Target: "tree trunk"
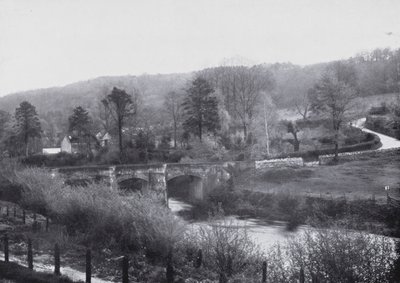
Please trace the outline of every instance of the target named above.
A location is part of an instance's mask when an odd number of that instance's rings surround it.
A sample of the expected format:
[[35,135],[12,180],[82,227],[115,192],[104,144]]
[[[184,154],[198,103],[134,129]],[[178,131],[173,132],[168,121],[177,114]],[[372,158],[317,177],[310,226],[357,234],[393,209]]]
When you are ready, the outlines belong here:
[[339,132],[340,131],[336,130],[335,135],[335,146],[334,157],[334,161],[338,162],[336,161],[338,161],[339,145]]
[[200,122],[199,127],[199,137],[201,143],[202,141],[202,126]]
[[123,149],[122,140],[122,122],[120,118],[118,121],[118,127],[119,143],[119,149],[120,161],[121,161]]
[[175,120],[174,122],[174,147],[176,150],[177,146],[177,124]]
[[298,140],[295,140],[294,143],[294,152],[298,152],[299,150],[300,144]]
[[266,102],[264,97],[264,122],[265,128],[266,142],[267,154],[269,157],[270,153],[269,138],[268,123],[267,119]]
[[294,144],[293,142],[294,147],[294,151],[297,152],[299,151],[300,143],[297,136],[297,132],[294,132]]
[[27,135],[25,135],[25,140],[24,138],[25,146],[25,156],[28,157],[29,155],[29,139]]
[[247,126],[245,122],[243,122],[243,128],[244,142],[246,142],[247,138]]

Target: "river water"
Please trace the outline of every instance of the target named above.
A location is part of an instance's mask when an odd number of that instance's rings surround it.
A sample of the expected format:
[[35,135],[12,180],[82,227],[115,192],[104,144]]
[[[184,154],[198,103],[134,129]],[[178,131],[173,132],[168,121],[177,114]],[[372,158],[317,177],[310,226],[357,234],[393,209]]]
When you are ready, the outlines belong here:
[[[288,231],[284,222],[276,222],[273,224],[267,223],[253,218],[244,219],[234,216],[230,216],[215,222],[215,224],[227,224],[241,227],[245,227],[250,238],[265,251],[266,251],[274,245],[277,244],[282,244],[288,240],[286,239],[302,234],[309,227],[300,225],[296,231]],[[173,198],[169,198],[169,208],[177,215],[180,211],[189,210],[193,207],[189,204]],[[196,221],[189,224],[198,227],[213,224],[207,221]]]

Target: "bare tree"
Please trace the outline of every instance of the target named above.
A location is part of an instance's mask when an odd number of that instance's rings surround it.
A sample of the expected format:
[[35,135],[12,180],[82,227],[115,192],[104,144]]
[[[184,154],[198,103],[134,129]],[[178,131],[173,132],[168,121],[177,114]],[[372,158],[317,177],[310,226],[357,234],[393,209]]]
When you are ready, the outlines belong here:
[[268,91],[274,86],[272,75],[267,69],[262,66],[254,66],[250,68],[243,66],[234,66],[232,67],[225,67],[223,70],[220,88],[225,96],[226,102],[226,107],[233,117],[239,119],[245,139],[247,137],[249,128],[255,116],[255,113],[263,91]]
[[299,151],[300,147],[300,142],[298,138],[298,132],[300,131],[295,122],[290,121],[286,123],[287,131],[288,133],[292,134],[293,138],[294,139],[288,139],[287,141],[291,144],[293,145],[294,149],[295,152]]
[[165,99],[164,104],[166,110],[169,116],[172,118],[174,135],[174,148],[178,147],[177,146],[177,136],[178,126],[180,125],[182,116],[182,98],[180,94],[174,91],[170,91],[167,95]]
[[302,116],[303,120],[307,120],[310,108],[310,102],[308,98],[309,97],[309,93],[301,93],[303,94],[299,94],[295,99],[295,104],[296,112],[300,115]]
[[339,144],[339,132],[346,119],[349,112],[353,107],[353,101],[356,96],[356,92],[353,86],[344,80],[339,76],[340,72],[336,72],[332,70],[328,70],[321,79],[315,86],[310,97],[312,111],[325,117],[330,119],[334,133],[335,153],[335,160],[338,160]]
[[261,101],[263,92],[269,92],[274,86],[274,81],[272,73],[265,67],[261,65],[257,65],[252,67],[248,67],[243,65],[223,66],[203,71],[202,75],[212,84],[214,88],[218,90],[222,96],[224,101],[224,106],[226,110],[233,119],[231,121],[238,121],[243,131],[244,136],[246,139],[252,122],[255,118],[257,110],[262,108],[256,106],[263,101]]
[[270,95],[269,96],[267,92],[263,92],[263,120],[265,133],[267,154],[269,157],[270,153],[270,130],[271,126],[270,123],[271,117],[274,113],[273,109],[275,108],[275,105],[274,105]]

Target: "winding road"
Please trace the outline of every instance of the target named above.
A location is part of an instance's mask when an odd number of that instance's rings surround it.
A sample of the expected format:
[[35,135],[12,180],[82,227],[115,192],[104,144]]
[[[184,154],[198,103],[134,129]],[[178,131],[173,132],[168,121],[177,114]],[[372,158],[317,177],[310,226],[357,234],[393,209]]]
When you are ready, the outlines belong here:
[[376,150],[380,150],[391,149],[400,148],[400,140],[394,138],[377,132],[368,129],[364,127],[366,120],[366,118],[362,118],[352,122],[352,126],[359,128],[363,131],[369,133],[376,134],[380,139],[382,146],[378,149]]

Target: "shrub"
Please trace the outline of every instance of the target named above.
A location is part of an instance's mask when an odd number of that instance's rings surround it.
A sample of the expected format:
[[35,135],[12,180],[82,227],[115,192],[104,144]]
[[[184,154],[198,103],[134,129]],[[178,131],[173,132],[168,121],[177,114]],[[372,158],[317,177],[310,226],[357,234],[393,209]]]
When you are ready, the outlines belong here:
[[165,257],[167,251],[171,250],[180,239],[185,229],[185,225],[178,219],[171,212],[165,205],[161,205],[159,196],[152,194],[137,194],[125,195],[119,194],[119,190],[103,183],[90,183],[86,186],[67,186],[61,178],[52,176],[48,170],[37,168],[28,168],[15,172],[15,181],[22,185],[22,202],[24,206],[49,215],[55,221],[65,226],[70,235],[79,236],[86,244],[94,247],[115,246],[115,242],[121,250],[135,250],[145,248],[148,256],[161,259]]
[[382,103],[380,106],[376,107],[371,107],[371,108],[368,112],[368,114],[373,115],[385,115],[389,113],[390,111],[391,110],[387,107],[386,103]]
[[100,153],[96,158],[96,162],[99,164],[105,164],[109,165],[112,164],[116,164],[120,163],[120,155],[118,150],[117,149],[113,149],[111,150],[107,150]]
[[171,152],[168,156],[168,162],[177,163],[179,163],[180,162],[182,158],[186,156],[186,154],[182,151],[176,150],[178,151],[175,151]]
[[227,279],[241,275],[248,274],[252,274],[255,270],[251,269],[261,266],[262,258],[263,254],[260,252],[260,248],[251,240],[247,232],[247,229],[240,226],[229,220],[217,221],[218,217],[209,219],[213,223],[208,226],[200,226],[197,232],[197,241],[198,247],[202,249],[204,258],[208,258],[204,262],[204,266],[220,276],[220,282],[228,282]]
[[225,149],[229,150],[233,148],[232,140],[228,133],[223,133],[220,138],[220,142],[225,148]]
[[332,230],[310,230],[306,231],[300,236],[288,240],[287,244],[281,246],[277,246],[269,251],[268,256],[268,282],[295,282],[299,277],[299,270],[303,268],[306,280],[316,276],[320,282],[390,282],[390,275],[395,258],[393,242],[388,238],[362,232],[357,232],[345,230],[334,229]]
[[[57,276],[52,274],[41,272],[37,272],[29,269],[29,268],[21,266],[16,263],[8,262],[10,263],[0,262],[0,266],[1,282],[12,282],[23,283],[27,282],[34,283],[70,283],[77,282],[70,279],[65,276]],[[9,279],[11,281],[3,280],[5,279]]]
[[40,167],[42,166],[51,167],[76,166],[88,163],[90,161],[85,155],[81,154],[71,154],[64,152],[62,152],[55,155],[44,155],[40,154],[34,155],[20,159],[22,164],[28,166],[35,166]]

